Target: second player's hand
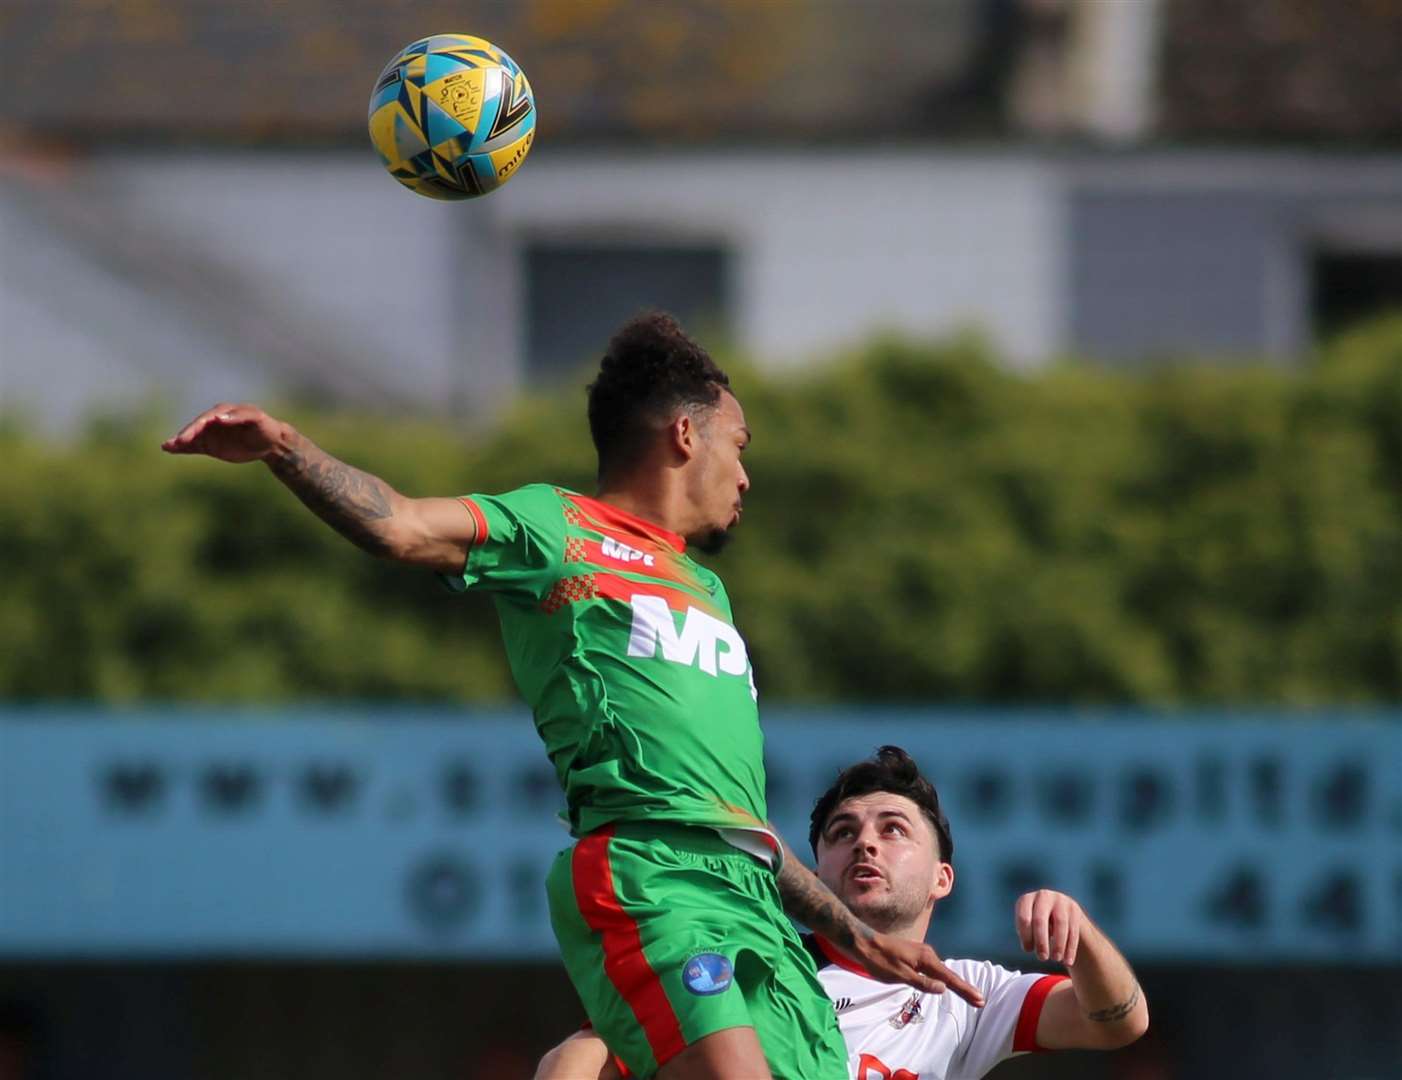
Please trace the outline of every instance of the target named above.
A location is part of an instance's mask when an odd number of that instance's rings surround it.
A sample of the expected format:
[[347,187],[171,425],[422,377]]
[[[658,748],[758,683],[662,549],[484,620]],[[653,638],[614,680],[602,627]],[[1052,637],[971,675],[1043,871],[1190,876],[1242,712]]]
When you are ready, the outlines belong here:
[[983,995],[978,989],[945,965],[933,948],[927,944],[877,932],[857,937],[852,951],[874,979],[885,982],[905,983],[926,992],[941,993],[948,989],[976,1007],[984,1005]]
[[1082,930],[1086,922],[1085,914],[1078,902],[1064,893],[1043,889],[1021,895],[1015,906],[1015,925],[1022,947],[1044,961],[1050,961],[1062,964],[1069,968],[1075,961]]
[[241,463],[260,460],[268,456],[278,444],[283,425],[254,405],[221,403],[201,413],[184,426],[177,434],[162,443],[162,450],[174,454],[203,454],[226,462]]

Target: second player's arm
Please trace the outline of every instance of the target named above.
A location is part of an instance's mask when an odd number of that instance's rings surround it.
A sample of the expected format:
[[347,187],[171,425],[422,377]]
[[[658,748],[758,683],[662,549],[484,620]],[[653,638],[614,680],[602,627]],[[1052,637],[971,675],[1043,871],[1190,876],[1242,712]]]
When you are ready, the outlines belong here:
[[873,930],[858,918],[784,843],[784,860],[778,879],[778,887],[787,913],[862,964],[875,979],[888,982],[902,982],[926,992],[942,992],[948,988],[978,1007],[984,1005],[983,995],[978,989],[945,966],[933,948],[923,942],[907,940]]
[[1063,963],[1071,980],[1053,989],[1044,1002],[1036,1033],[1037,1044],[1047,1049],[1111,1049],[1125,1046],[1139,1038],[1148,1028],[1148,1006],[1132,969],[1108,937],[1070,896],[1050,890],[1042,890],[1020,897],[1014,914],[1021,943],[1043,959]]

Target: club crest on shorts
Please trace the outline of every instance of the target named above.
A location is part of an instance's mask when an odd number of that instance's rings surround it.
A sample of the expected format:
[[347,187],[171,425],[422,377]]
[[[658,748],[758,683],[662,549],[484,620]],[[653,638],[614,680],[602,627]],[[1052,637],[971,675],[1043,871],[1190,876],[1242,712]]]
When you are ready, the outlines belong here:
[[730,960],[721,954],[708,952],[695,955],[683,965],[682,980],[687,990],[694,994],[706,996],[722,993],[729,988],[733,980],[733,970]]

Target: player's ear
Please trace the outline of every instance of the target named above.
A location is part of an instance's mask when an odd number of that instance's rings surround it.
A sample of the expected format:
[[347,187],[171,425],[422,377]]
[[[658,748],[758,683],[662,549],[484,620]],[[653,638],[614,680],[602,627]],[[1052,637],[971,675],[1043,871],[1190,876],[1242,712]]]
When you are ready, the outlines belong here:
[[949,895],[952,891],[954,883],[954,869],[951,864],[942,861],[937,863],[931,889],[931,900],[939,900]]
[[681,411],[672,420],[668,429],[668,440],[672,450],[688,461],[696,454],[700,435],[695,418],[688,411]]

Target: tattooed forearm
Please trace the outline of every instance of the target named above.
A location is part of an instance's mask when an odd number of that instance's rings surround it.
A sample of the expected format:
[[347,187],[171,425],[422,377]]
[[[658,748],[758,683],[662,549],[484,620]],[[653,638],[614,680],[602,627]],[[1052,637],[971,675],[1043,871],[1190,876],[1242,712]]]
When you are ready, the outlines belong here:
[[350,541],[371,554],[382,556],[389,554],[389,547],[383,531],[377,524],[392,517],[391,491],[383,481],[343,463],[318,450],[305,451],[299,448],[278,457],[268,459],[269,468],[311,510]]
[[1089,1020],[1104,1023],[1112,1023],[1122,1020],[1132,1012],[1139,1000],[1140,994],[1140,989],[1137,982],[1129,998],[1123,1002],[1103,1009],[1092,1011],[1086,1014]]
[[844,949],[852,949],[858,935],[870,935],[870,930],[852,915],[849,909],[814,875],[799,863],[796,857],[788,857],[785,861],[778,877],[778,885],[786,912],[812,930]]

